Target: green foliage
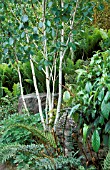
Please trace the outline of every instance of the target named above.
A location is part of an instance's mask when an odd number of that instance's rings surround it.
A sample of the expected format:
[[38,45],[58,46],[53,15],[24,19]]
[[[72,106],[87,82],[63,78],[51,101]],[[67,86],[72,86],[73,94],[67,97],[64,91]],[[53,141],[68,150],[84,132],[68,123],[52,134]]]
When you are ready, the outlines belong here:
[[70,93],[67,91],[65,91],[63,95],[63,98],[64,102],[68,102],[70,99]]
[[27,144],[25,143],[31,144],[29,143],[36,141],[31,137],[33,136],[30,131],[27,131],[27,130],[23,128],[19,128],[13,125],[19,124],[17,123],[22,124],[25,126],[29,125],[30,126],[37,126],[42,129],[42,127],[40,123],[39,117],[38,113],[37,115],[32,115],[28,116],[23,114],[19,115],[21,114],[14,114],[12,115],[8,115],[8,118],[3,120],[0,122],[1,128],[1,132],[0,132],[2,135],[0,140],[2,140],[0,141],[7,144],[13,142],[18,142],[20,144]]
[[[108,33],[106,33],[102,30],[95,29],[92,31],[85,28],[85,23],[90,24],[92,20],[94,4],[92,1],[85,0],[79,1],[74,23],[74,28],[71,33],[71,26],[69,21],[71,21],[71,14],[75,12],[76,1],[70,0],[64,2],[64,7],[61,8],[61,1],[47,1],[47,7],[45,11],[46,17],[45,26],[46,36],[43,36],[42,1],[33,0],[31,1],[26,0],[19,2],[15,0],[7,0],[0,3],[0,19],[1,23],[0,32],[0,40],[1,44],[0,49],[0,54],[1,62],[5,62],[9,64],[0,64],[0,95],[3,95],[2,86],[4,87],[4,91],[11,97],[16,94],[17,86],[12,84],[18,83],[18,77],[16,69],[9,62],[14,63],[16,59],[20,61],[19,64],[21,63],[20,68],[22,75],[25,93],[29,93],[33,90],[32,83],[32,77],[29,60],[30,54],[35,61],[36,74],[37,79],[39,82],[38,86],[41,92],[45,89],[44,74],[39,73],[45,66],[49,66],[49,71],[53,71],[53,67],[52,65],[55,58],[59,68],[59,54],[61,50],[69,49],[71,47],[77,59],[80,58],[88,58],[90,53],[92,56],[92,51],[97,50],[96,45],[100,41],[101,48],[105,50],[110,46]],[[76,108],[79,115],[79,124],[81,127],[84,123],[88,125],[90,122],[92,115],[92,121],[89,128],[97,129],[98,126],[102,127],[106,123],[106,134],[110,133],[107,127],[109,126],[109,99],[104,97],[110,87],[107,82],[109,79],[109,67],[104,59],[99,60],[97,58],[92,67],[90,64],[90,71],[87,63],[84,67],[81,60],[74,65],[72,61],[68,59],[68,53],[66,53],[67,67],[71,65],[71,70],[66,68],[67,71],[72,73],[81,64],[80,70],[77,70],[74,76],[76,77],[78,72],[77,83],[72,87],[75,87],[74,94],[78,94],[72,104],[74,105],[71,115],[74,113]],[[32,151],[29,158],[20,151],[27,153],[26,147],[30,148],[32,143],[42,143],[47,146],[49,151],[55,147],[55,142],[50,133],[43,132],[42,129],[36,128],[39,123],[35,116],[20,115],[16,115],[10,116],[6,119],[0,122],[1,126],[1,137],[0,141],[5,145],[0,155],[1,157],[5,156],[5,150],[7,155],[4,161],[15,157],[15,164],[18,164],[18,169],[34,169],[32,165],[35,165],[36,169],[51,169],[51,165],[49,165],[49,160],[47,154],[45,159],[40,159],[40,165],[36,163],[33,164],[33,159],[36,159]],[[74,43],[70,42],[66,45],[66,43],[61,43],[61,37],[62,21],[64,24],[64,30],[65,34],[64,40],[67,41],[68,35],[72,34]],[[60,167],[66,169],[68,164],[76,164],[72,159],[63,158],[62,163]],[[9,115],[9,106],[12,110],[12,100],[7,100],[7,96],[3,99],[8,106],[5,110]],[[44,40],[47,39],[47,58],[46,58],[43,50],[44,46]],[[69,100],[70,96],[66,91],[64,98],[66,102]],[[104,56],[104,53],[98,53],[98,58]],[[16,146],[15,146],[9,144],[17,142]],[[32,146],[32,150],[36,151],[36,147]],[[27,41],[27,34],[29,38],[29,44]],[[104,111],[106,106],[107,112]],[[95,69],[95,64],[98,65]],[[102,72],[103,68],[106,69]],[[41,148],[40,144],[38,148]],[[14,148],[11,151],[10,148]],[[14,91],[13,94],[10,92]]]
[[29,125],[27,126],[23,124],[15,124],[11,126],[10,125],[9,130],[13,131],[12,130],[13,127],[17,127],[25,129],[31,133],[32,135],[33,136],[34,136],[37,143],[44,143],[42,144],[53,146],[51,147],[56,148],[56,144],[54,139],[51,133],[47,132],[44,132],[40,130],[39,129]]
[[15,97],[14,99],[14,97],[10,99],[8,96],[4,96],[6,97],[2,97],[0,100],[0,121],[3,119],[8,117],[8,116],[12,114],[17,113],[17,109],[18,105],[17,102],[17,98]]
[[8,88],[9,87],[2,87],[2,88],[4,91],[7,97],[8,96],[10,98],[14,97],[18,97],[20,94],[20,87],[19,83],[15,84],[15,82],[12,87],[12,91],[13,89],[12,93]]
[[18,106],[17,101],[20,94],[20,88],[19,83],[15,84],[15,82],[12,87],[12,91],[9,90],[8,87],[0,87],[4,90],[5,94],[5,97],[1,97],[0,100],[0,119],[2,119],[8,117],[8,115],[10,115],[17,112]]
[[109,170],[110,168],[110,152],[109,150],[105,160],[104,161],[104,166],[103,170]]
[[[0,147],[1,150],[0,155],[0,162],[4,163],[9,160],[12,160],[13,164],[18,164],[17,166],[17,170],[24,169],[24,170],[32,168],[33,169],[34,169],[41,166],[41,167],[44,165],[41,165],[40,161],[45,160],[46,162],[46,157],[47,157],[47,161],[49,164],[49,160],[48,159],[50,159],[50,162],[52,158],[46,155],[45,152],[45,147],[42,145],[34,145],[36,144],[26,145],[15,144],[3,145],[3,143]],[[52,163],[49,165],[52,165],[53,161]],[[36,161],[37,160],[39,161]]]
[[86,143],[87,137],[88,128],[90,128],[85,124],[84,123],[83,132],[83,139],[84,145]]
[[[24,89],[26,94],[34,91],[33,82],[32,72],[30,64],[30,62],[26,62],[22,64],[21,63],[21,67],[20,65],[22,76]],[[45,76],[40,70],[39,72],[38,65],[39,64],[34,63],[35,69],[35,73],[36,79],[38,83],[38,86],[39,92],[45,92],[46,85],[45,84]],[[38,62],[37,60],[39,59],[35,59],[36,62]]]
[[92,56],[95,52],[96,51],[100,50],[103,51],[107,50],[110,46],[110,42],[109,29],[108,32],[106,30],[95,28],[94,27],[88,28],[87,27],[83,29],[78,32],[77,33],[74,37],[75,41],[75,42],[77,45],[75,52],[75,60],[82,59],[87,60],[87,59],[92,57]]
[[[0,89],[1,91],[3,86],[4,87],[9,88],[7,90],[13,91],[12,88],[14,83],[18,83],[18,74],[16,70],[12,64],[11,62],[8,64],[4,63],[0,64],[0,79],[1,85]],[[2,95],[1,98],[3,96],[3,92],[2,91]]]
[[[9,97],[10,96],[12,92],[13,94],[16,87],[16,91],[18,89],[18,85],[13,85],[16,84],[19,82],[17,70],[16,61],[13,65],[11,62],[8,64],[4,63],[0,64],[0,91],[1,97],[8,93]],[[24,91],[26,94],[29,93],[34,92],[33,81],[32,75],[32,71],[30,66],[30,62],[27,62],[23,63],[19,62],[21,74],[22,76],[22,84],[23,82]],[[43,73],[42,73],[38,70],[38,66],[39,65],[35,64],[35,72],[36,78],[39,83],[38,82],[38,87],[40,92],[44,92],[45,90],[45,77]]]
[[61,169],[68,170],[72,168],[75,168],[76,169],[80,166],[81,162],[80,163],[80,158],[78,159],[79,158],[76,159],[74,155],[73,156],[63,157],[64,156],[59,156],[59,157],[55,159],[56,165],[56,169],[63,170]]
[[80,158],[78,159],[76,159],[74,155],[68,157],[60,156],[53,158],[46,153],[46,147],[45,149],[44,145],[34,145],[36,144],[26,145],[14,144],[6,145],[2,144],[1,146],[0,144],[0,163],[2,160],[2,163],[6,162],[8,160],[12,160],[13,164],[16,164],[17,166],[17,170],[22,169],[26,170],[29,169],[36,169],[47,170],[45,169],[52,170],[57,169],[59,170],[63,168],[66,170],[73,168],[73,167],[76,168],[80,165]]
[[[78,108],[76,113],[79,114],[79,120],[78,122],[81,128],[85,123],[89,127],[89,131],[88,136],[91,132],[92,134],[92,144],[94,151],[98,151],[100,144],[100,138],[103,138],[103,135],[107,135],[109,137],[110,130],[109,129],[109,123],[110,111],[109,107],[110,99],[110,84],[110,68],[109,64],[110,60],[110,50],[108,50],[104,52],[98,52],[94,54],[90,61],[91,62],[87,65],[82,65],[82,68],[74,71],[77,73],[76,79],[74,79],[74,84],[77,88],[73,89],[73,95],[75,90],[75,96],[72,101],[73,106],[80,104],[80,107]],[[109,142],[106,141],[106,145],[109,145]],[[105,144],[105,140],[101,141],[101,142]],[[98,128],[100,130],[94,130]],[[73,115],[75,114],[74,112]]]
[[[42,167],[42,160],[46,161],[47,159],[47,162],[52,161],[52,159],[50,155],[55,152],[54,148],[56,148],[56,144],[53,137],[51,133],[47,132],[43,132],[41,123],[39,118],[40,118],[39,114],[35,115],[29,115],[31,116],[20,114],[15,114],[10,116],[9,115],[8,119],[5,119],[0,122],[1,129],[0,130],[0,161],[4,162],[9,161],[13,163],[13,165],[14,165],[18,164],[17,169],[28,169],[32,168],[33,169],[36,167]],[[49,166],[50,166],[54,163],[52,162]]]
[[98,151],[100,147],[100,137],[98,131],[99,130],[95,130],[92,136],[92,146],[94,151],[97,152],[98,152]]
[[50,170],[66,168],[65,169],[77,168],[80,164],[80,158],[75,158],[74,154],[67,157],[65,157],[61,155],[57,157],[57,154],[55,148],[56,148],[56,144],[53,137],[51,133],[47,132],[43,132],[41,127],[38,128],[39,124],[39,119],[38,121],[37,115],[29,115],[31,116],[24,115],[14,114],[16,115],[9,116],[9,118],[8,119],[4,119],[0,124],[1,128],[0,137],[1,135],[0,142],[0,162],[4,163],[5,162],[9,161],[19,170],[26,169],[37,169],[41,170],[50,169]]

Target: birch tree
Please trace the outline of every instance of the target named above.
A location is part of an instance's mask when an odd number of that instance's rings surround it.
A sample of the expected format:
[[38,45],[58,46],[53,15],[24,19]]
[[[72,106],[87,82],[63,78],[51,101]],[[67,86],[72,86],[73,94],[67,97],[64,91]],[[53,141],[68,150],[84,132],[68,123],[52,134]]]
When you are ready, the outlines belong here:
[[[43,124],[44,130],[46,130],[46,125],[51,124],[53,119],[53,115],[52,110],[57,109],[53,126],[56,131],[56,125],[59,119],[60,115],[62,100],[62,88],[63,84],[62,80],[63,72],[63,65],[65,58],[69,57],[67,52],[70,48],[71,54],[70,58],[74,59],[73,58],[74,50],[73,45],[74,47],[74,33],[73,35],[74,25],[77,29],[78,22],[81,22],[81,18],[79,16],[87,15],[86,10],[87,12],[86,3],[90,5],[88,1],[70,0],[69,1],[65,0],[58,1],[44,0],[39,1],[37,0],[25,1],[21,0],[20,3],[14,0],[5,0],[7,1],[2,1],[1,6],[1,13],[5,15],[1,19],[1,25],[0,30],[4,37],[2,40],[3,56],[7,56],[14,60],[14,49],[16,43],[16,54],[18,59],[22,62],[30,61],[32,71],[33,81],[37,98],[38,98],[39,110],[40,115],[42,124]],[[37,63],[38,69],[44,73],[45,77],[47,98],[46,101],[46,107],[45,111],[46,117],[46,121],[44,118],[42,112],[41,101],[39,93],[38,84],[36,80],[35,70],[34,67],[34,63]],[[55,88],[57,84],[58,100],[57,106],[58,107],[54,108],[54,102],[56,90]],[[37,57],[40,56],[41,60],[39,62]],[[26,40],[28,35],[29,42]],[[76,23],[75,21],[76,17],[77,19]],[[89,8],[89,13],[91,12]]]

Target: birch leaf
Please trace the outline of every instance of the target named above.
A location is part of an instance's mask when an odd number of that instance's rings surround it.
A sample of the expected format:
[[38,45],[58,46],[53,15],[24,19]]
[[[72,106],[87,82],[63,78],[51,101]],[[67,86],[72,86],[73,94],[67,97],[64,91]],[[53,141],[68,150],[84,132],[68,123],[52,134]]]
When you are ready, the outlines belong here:
[[70,93],[67,91],[65,91],[63,95],[63,98],[64,102],[68,102],[70,99]]
[[28,21],[28,17],[29,16],[25,15],[23,17],[22,15],[22,20],[24,23]]
[[53,3],[51,0],[48,4],[48,7],[51,7]]
[[9,38],[9,44],[12,45],[13,45],[14,41],[14,39],[13,38]]
[[50,28],[51,24],[51,23],[48,19],[47,21],[47,24]]

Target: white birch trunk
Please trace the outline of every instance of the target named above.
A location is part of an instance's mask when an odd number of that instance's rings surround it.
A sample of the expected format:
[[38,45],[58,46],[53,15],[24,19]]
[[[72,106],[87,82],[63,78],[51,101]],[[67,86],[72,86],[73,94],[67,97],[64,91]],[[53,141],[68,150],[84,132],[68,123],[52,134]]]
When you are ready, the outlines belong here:
[[[60,57],[59,72],[59,95],[58,100],[57,111],[55,120],[54,125],[54,131],[56,131],[56,125],[59,119],[61,106],[62,98],[62,69],[63,59],[65,55],[67,48],[63,51],[63,49],[61,49],[60,53]],[[79,0],[77,0],[76,3],[76,5],[74,11],[72,15],[72,19],[70,29],[70,31],[66,44],[68,47],[68,43],[73,40],[72,39],[72,38],[71,36],[74,23],[76,12],[78,6]],[[64,23],[62,22],[63,29],[61,31],[61,43],[64,43]],[[61,0],[61,6],[63,9],[64,5],[63,0]]]
[[[44,43],[43,41],[44,51],[44,57],[48,62],[47,51],[47,44],[46,29],[46,17],[45,19],[46,15],[46,0],[43,0],[42,3],[43,17],[43,34],[45,38]],[[50,79],[49,66],[45,66],[46,78],[46,84],[47,94],[47,98],[49,109],[50,112],[52,109],[52,102],[51,98],[50,85]],[[52,117],[52,115],[49,116]]]
[[53,85],[52,96],[52,110],[54,107],[54,101],[55,93],[55,89],[56,75],[56,58],[54,56],[54,61],[53,65],[54,69],[54,71],[53,75],[54,73],[52,81]]
[[44,119],[42,109],[41,101],[38,89],[36,78],[34,68],[34,66],[31,58],[31,54],[30,56],[30,63],[33,77],[34,85],[36,94],[38,101],[39,111],[41,120],[44,130],[46,130],[45,122]]
[[47,96],[46,99],[46,104],[45,109],[46,121],[46,125],[47,131],[49,129],[49,125],[48,114],[48,105]]
[[[70,27],[70,42],[73,43],[73,37],[72,32],[74,24],[75,17],[77,8],[78,6],[79,0],[77,0],[76,3],[76,4],[73,14],[71,14]],[[73,47],[70,47],[71,57],[72,61],[74,58],[74,52],[72,48]]]
[[[56,131],[56,125],[59,119],[61,106],[62,98],[62,67],[64,55],[63,54],[63,48],[61,48],[60,55],[59,71],[59,93],[58,98],[57,111],[55,120],[54,125],[54,131]],[[61,43],[64,43],[64,22],[62,22],[62,27],[63,27],[61,31]],[[63,0],[61,2],[61,7],[63,8],[64,7],[64,3]]]
[[21,93],[21,95],[23,103],[25,109],[28,114],[29,117],[29,112],[27,108],[26,104],[23,93],[23,89],[21,75],[19,65],[18,66],[18,73],[20,85]]
[[[72,61],[74,58],[74,52],[71,46],[70,48],[70,52]],[[72,31],[73,27],[72,29],[73,21],[71,18],[70,23],[70,29],[72,33]],[[73,36],[71,32],[70,37],[70,42],[73,43]]]

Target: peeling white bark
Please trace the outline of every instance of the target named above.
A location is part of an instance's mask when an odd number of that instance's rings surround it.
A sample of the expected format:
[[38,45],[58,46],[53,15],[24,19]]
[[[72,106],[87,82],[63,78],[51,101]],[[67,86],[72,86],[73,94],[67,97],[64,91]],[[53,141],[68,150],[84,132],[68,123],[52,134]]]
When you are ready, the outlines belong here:
[[[43,0],[42,3],[43,18],[43,34],[45,38],[44,43],[43,41],[43,45],[44,53],[43,51],[44,55],[44,57],[48,62],[47,51],[47,44],[46,29],[46,0]],[[50,88],[50,79],[49,66],[45,66],[46,80],[46,84],[47,94],[47,98],[49,109],[49,111],[52,110],[52,102]]]
[[19,66],[18,64],[18,73],[20,86],[21,91],[21,95],[23,103],[25,109],[28,114],[29,117],[29,112],[27,108],[26,103],[24,98],[23,91],[22,80]]
[[36,78],[34,68],[34,66],[31,58],[33,57],[30,55],[30,62],[32,73],[34,84],[36,94],[38,101],[39,111],[41,120],[44,130],[46,130],[46,127],[43,115],[42,108],[41,101],[38,89]]
[[[57,111],[55,120],[54,125],[54,131],[56,131],[56,125],[59,119],[61,106],[62,100],[62,67],[64,55],[63,54],[63,49],[61,46],[60,55],[59,72],[59,94],[58,98]],[[62,22],[62,26],[63,28],[61,30],[61,42],[63,45],[64,41],[64,22]],[[61,2],[61,7],[63,8],[64,7],[64,3],[63,0]]]

